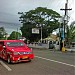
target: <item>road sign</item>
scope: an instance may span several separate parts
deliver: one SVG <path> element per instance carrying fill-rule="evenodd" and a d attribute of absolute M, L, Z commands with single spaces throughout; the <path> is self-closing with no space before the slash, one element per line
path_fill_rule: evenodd
<path fill-rule="evenodd" d="M 37 34 L 39 34 L 39 29 L 37 28 L 32 28 L 32 33 Z"/>

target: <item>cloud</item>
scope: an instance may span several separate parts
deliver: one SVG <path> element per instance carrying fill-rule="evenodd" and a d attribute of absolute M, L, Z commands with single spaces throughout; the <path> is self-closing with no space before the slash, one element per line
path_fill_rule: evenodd
<path fill-rule="evenodd" d="M 64 12 L 63 11 L 60 11 L 61 8 L 65 8 L 65 2 L 66 2 L 66 0 L 63 0 L 61 1 L 61 0 L 0 0 L 0 12 L 3 12 L 4 15 L 2 15 L 2 17 L 4 17 L 5 18 L 5 16 L 4 15 L 6 15 L 5 13 L 8 13 L 8 15 L 7 16 L 9 16 L 11 14 L 11 18 L 13 18 L 11 19 L 13 21 L 12 19 L 18 19 L 19 15 L 17 14 L 18 12 L 26 12 L 30 10 L 37 8 L 37 7 L 47 7 L 48 9 L 52 9 L 60 13 L 61 15 L 64 15 Z M 69 2 L 69 7 L 72 7 L 72 5 L 74 5 L 74 2 L 73 2 L 74 0 L 69 0 L 68 2 Z M 74 6 L 73 7 L 74 7 Z M 75 10 L 75 9 L 74 9 Z M 72 12 L 71 13 L 72 13 Z M 1 15 L 0 15 L 1 16 Z M 73 15 L 72 16 L 73 16 Z M 13 17 L 14 16 L 14 17 Z"/>
<path fill-rule="evenodd" d="M 19 16 L 21 16 L 17 13 L 20 12 L 26 12 L 30 10 L 32 10 L 38 7 L 47 7 L 48 9 L 52 9 L 56 11 L 62 15 L 64 15 L 64 11 L 60 11 L 61 8 L 65 8 L 65 4 L 66 0 L 0 0 L 0 21 L 2 21 L 12 23 L 19 23 L 18 19 L 19 21 Z M 70 21 L 74 21 L 75 19 L 75 1 L 73 0 L 68 0 L 69 3 L 68 7 L 73 9 L 73 10 L 68 12 L 68 14 L 70 17 Z M 8 27 L 7 27 L 8 29 L 10 28 Z"/>

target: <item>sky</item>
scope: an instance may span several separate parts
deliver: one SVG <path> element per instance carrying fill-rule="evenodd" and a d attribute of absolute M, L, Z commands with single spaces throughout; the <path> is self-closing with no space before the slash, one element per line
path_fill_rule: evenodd
<path fill-rule="evenodd" d="M 0 27 L 2 27 L 3 26 L 8 34 L 10 34 L 13 30 L 17 31 L 17 28 L 19 31 L 21 24 L 19 21 L 20 14 L 19 16 L 18 12 L 26 12 L 30 10 L 33 10 L 38 7 L 47 7 L 48 9 L 52 9 L 59 13 L 63 16 L 64 16 L 64 11 L 59 10 L 62 8 L 66 8 L 65 7 L 66 0 L 0 0 Z M 70 11 L 68 11 L 68 15 L 70 16 L 70 21 L 69 19 L 70 22 L 75 21 L 75 8 L 74 10 L 75 4 L 75 0 L 68 0 L 68 8 L 72 8 L 72 10 Z"/>

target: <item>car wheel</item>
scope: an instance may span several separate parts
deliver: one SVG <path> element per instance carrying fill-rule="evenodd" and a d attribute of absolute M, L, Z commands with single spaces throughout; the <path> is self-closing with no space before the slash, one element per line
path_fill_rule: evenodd
<path fill-rule="evenodd" d="M 11 62 L 10 56 L 8 56 L 7 59 L 8 64 L 12 63 Z"/>

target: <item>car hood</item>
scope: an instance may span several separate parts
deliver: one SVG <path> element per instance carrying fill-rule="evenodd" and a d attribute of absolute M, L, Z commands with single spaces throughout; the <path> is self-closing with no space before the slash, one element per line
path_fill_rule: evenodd
<path fill-rule="evenodd" d="M 26 47 L 11 47 L 7 49 L 18 52 L 30 51 L 31 51 L 30 48 Z"/>

